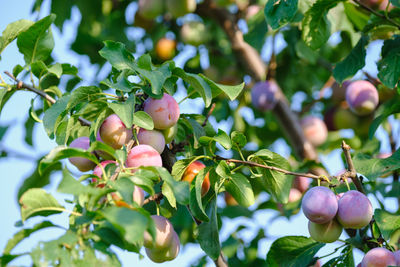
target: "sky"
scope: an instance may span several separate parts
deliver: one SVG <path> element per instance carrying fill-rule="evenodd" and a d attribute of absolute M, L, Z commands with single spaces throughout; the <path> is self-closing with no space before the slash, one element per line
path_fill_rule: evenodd
<path fill-rule="evenodd" d="M 24 141 L 24 129 L 23 125 L 27 117 L 31 99 L 36 97 L 33 93 L 25 92 L 18 92 L 6 104 L 0 116 L 0 126 L 9 126 L 8 132 L 0 143 L 0 147 L 7 150 L 16 152 L 15 156 L 0 160 L 0 180 L 3 184 L 0 189 L 0 251 L 4 248 L 8 239 L 21 228 L 13 226 L 20 218 L 19 208 L 16 198 L 17 192 L 24 179 L 33 171 L 36 159 L 46 154 L 57 145 L 48 138 L 41 124 L 37 124 L 34 131 L 34 147 L 27 146 Z M 264 258 L 274 240 L 279 237 L 287 235 L 300 235 L 309 236 L 307 228 L 307 220 L 301 212 L 292 217 L 290 221 L 282 217 L 271 221 L 276 215 L 276 211 L 258 211 L 252 220 L 240 218 L 229 220 L 221 232 L 221 240 L 225 240 L 236 225 L 243 224 L 247 225 L 250 230 L 241 234 L 244 239 L 249 240 L 255 234 L 257 229 L 263 228 L 268 237 L 260 241 L 258 251 L 259 256 Z M 90 65 L 87 58 L 68 51 L 68 46 L 74 35 L 74 27 L 79 21 L 79 14 L 75 15 L 73 20 L 67 23 L 63 35 L 53 26 L 53 32 L 55 39 L 55 50 L 53 54 L 56 60 L 65 63 L 76 64 L 80 61 L 84 66 L 83 71 L 79 73 L 89 84 L 97 68 Z M 0 33 L 4 30 L 7 24 L 22 18 L 29 19 L 36 19 L 29 14 L 33 0 L 14 0 L 6 5 L 2 5 L 0 12 Z M 19 244 L 13 252 L 16 253 L 30 251 L 40 241 L 45 241 L 57 238 L 63 231 L 51 229 L 41 231 Z M 0 63 L 0 75 L 5 79 L 4 71 L 11 71 L 16 64 L 23 64 L 23 57 L 19 54 L 15 41 L 4 50 Z M 185 266 L 204 254 L 197 243 L 185 246 L 177 258 L 171 262 L 167 262 L 162 266 Z M 119 258 L 124 266 L 160 266 L 145 258 L 140 260 L 137 254 L 116 249 Z M 367 64 L 365 68 L 370 74 L 376 74 L 376 68 L 375 63 L 379 56 L 379 48 L 382 44 L 378 42 L 368 49 Z M 62 176 L 53 174 L 50 185 L 44 188 L 55 195 L 59 203 L 65 203 L 64 199 L 71 199 L 71 196 L 59 194 L 55 191 Z M 194 105 L 200 113 L 202 106 L 197 102 L 185 101 L 180 107 L 183 111 L 196 112 L 193 107 Z M 68 218 L 66 214 L 52 216 L 51 220 L 56 223 L 68 228 Z M 339 162 L 340 152 L 335 151 L 322 157 L 323 162 Z M 328 255 L 340 242 L 324 246 L 317 255 Z M 30 258 L 25 256 L 13 261 L 12 265 L 30 265 Z M 277 152 L 283 154 L 288 150 L 282 145 L 283 141 L 278 141 L 272 148 Z M 336 173 L 344 167 L 334 163 L 329 165 L 329 173 Z M 30 218 L 24 227 L 30 227 L 44 218 Z M 189 49 L 184 55 L 178 59 L 178 65 L 182 63 L 185 56 L 189 56 L 194 51 Z M 362 253 L 355 251 L 356 264 L 361 261 Z M 270 54 L 270 46 L 266 46 L 263 52 L 264 56 Z M 185 96 L 181 90 L 176 96 L 178 101 Z M 225 130 L 229 130 L 229 123 L 218 125 Z M 378 207 L 375 200 L 371 199 L 374 207 Z M 49 12 L 45 10 L 41 13 L 42 17 Z M 394 202 L 390 200 L 388 204 L 394 207 Z M 386 137 L 380 133 L 382 140 Z M 346 237 L 342 235 L 342 240 Z"/>

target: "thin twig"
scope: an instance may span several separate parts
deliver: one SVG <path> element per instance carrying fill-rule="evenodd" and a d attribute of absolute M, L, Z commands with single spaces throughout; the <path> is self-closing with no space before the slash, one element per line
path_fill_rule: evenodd
<path fill-rule="evenodd" d="M 395 26 L 399 29 L 400 29 L 400 24 L 388 17 L 383 14 L 380 13 L 376 11 L 364 3 L 359 0 L 352 0 L 356 3 L 361 7 L 371 13 L 375 15 L 386 20 Z"/>
<path fill-rule="evenodd" d="M 276 59 L 275 48 L 276 32 L 272 34 L 272 45 L 271 50 L 272 48 L 271 56 L 267 67 L 266 78 L 267 80 L 274 79 L 275 79 L 276 73 L 277 64 Z"/>
<path fill-rule="evenodd" d="M 358 191 L 364 194 L 366 194 L 366 193 L 358 176 L 353 163 L 350 152 L 351 147 L 348 144 L 347 145 L 343 139 L 342 144 L 342 148 L 345 158 L 347 165 L 348 172 L 347 173 L 349 178 L 351 178 L 356 187 Z"/>
<path fill-rule="evenodd" d="M 217 104 L 213 103 L 210 108 L 210 110 L 209 110 L 203 123 L 202 122 L 202 127 L 205 127 L 209 119 L 209 118 L 212 114 L 215 108 L 216 105 Z"/>
<path fill-rule="evenodd" d="M 53 104 L 57 103 L 56 102 L 56 100 L 52 97 L 43 91 L 36 88 L 27 84 L 20 80 L 15 77 L 14 75 L 7 71 L 3 72 L 17 83 L 17 89 L 21 89 L 22 88 L 35 93 L 48 101 Z M 79 120 L 83 126 L 90 126 L 91 124 L 91 122 L 81 117 L 78 117 Z"/>
<path fill-rule="evenodd" d="M 162 200 L 163 196 L 164 197 L 162 193 L 160 193 L 162 192 L 158 193 L 145 199 L 143 203 L 143 205 L 145 205 L 151 202 L 151 201 L 155 201 L 157 202 L 161 200 Z"/>

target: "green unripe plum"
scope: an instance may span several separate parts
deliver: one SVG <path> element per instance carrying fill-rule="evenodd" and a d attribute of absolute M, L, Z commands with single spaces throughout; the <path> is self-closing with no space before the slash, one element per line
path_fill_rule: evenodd
<path fill-rule="evenodd" d="M 165 147 L 165 140 L 164 136 L 160 131 L 154 130 L 146 130 L 142 128 L 141 128 L 138 133 L 137 138 L 139 142 L 139 144 L 143 144 L 148 145 L 152 147 L 160 154 L 162 153 Z"/>
<path fill-rule="evenodd" d="M 69 159 L 70 163 L 77 167 L 80 171 L 85 172 L 93 169 L 96 165 L 96 164 L 88 159 L 80 157 L 72 157 L 70 158 Z M 89 149 L 90 145 L 90 141 L 89 137 L 79 137 L 71 142 L 69 146 L 71 148 L 77 148 L 85 150 Z"/>
<path fill-rule="evenodd" d="M 343 194 L 343 196 L 339 199 L 338 203 L 338 207 L 337 218 L 338 220 L 344 228 L 359 229 L 364 227 L 368 225 L 372 218 L 373 213 L 373 209 L 371 203 L 367 197 L 363 194 L 359 192 L 354 190 L 350 190 Z"/>
<path fill-rule="evenodd" d="M 197 6 L 196 1 L 197 0 L 166 0 L 166 4 L 167 10 L 174 18 L 177 18 L 193 12 L 195 11 Z"/>
<path fill-rule="evenodd" d="M 178 132 L 178 124 L 176 124 L 168 128 L 163 130 L 162 132 L 164 136 L 165 140 L 165 143 L 168 144 L 172 142 L 176 136 Z"/>
<path fill-rule="evenodd" d="M 337 129 L 347 129 L 356 127 L 357 123 L 358 123 L 358 119 L 350 110 L 342 108 L 338 108 L 340 109 L 337 109 L 334 115 L 334 124 Z"/>
<path fill-rule="evenodd" d="M 148 248 L 145 249 L 147 255 L 153 262 L 160 263 L 167 261 L 170 261 L 176 258 L 179 253 L 180 249 L 180 243 L 179 238 L 175 231 L 173 233 L 173 238 L 170 245 L 168 249 L 164 250 L 160 250 Z"/>
<path fill-rule="evenodd" d="M 163 97 L 160 99 L 155 99 L 150 97 L 145 100 L 144 105 L 144 111 L 149 114 L 152 118 L 154 123 L 154 128 L 162 130 L 169 128 L 176 124 L 179 118 L 180 114 L 179 105 L 173 97 L 168 94 L 164 93 Z"/>
<path fill-rule="evenodd" d="M 396 266 L 396 261 L 395 256 L 392 252 L 385 248 L 379 247 L 378 248 L 374 248 L 367 252 L 363 259 L 361 263 L 361 267 L 381 267 L 392 266 Z"/>
<path fill-rule="evenodd" d="M 360 80 L 359 81 L 355 81 L 351 83 L 348 87 L 346 91 L 346 100 L 350 108 L 355 114 L 360 115 L 366 115 L 372 113 L 376 108 L 379 102 L 379 95 L 377 90 L 373 84 L 368 81 Z"/>
<path fill-rule="evenodd" d="M 160 15 L 164 12 L 164 0 L 139 0 L 138 7 L 138 11 L 143 18 L 149 19 L 153 19 Z"/>
<path fill-rule="evenodd" d="M 342 232 L 343 228 L 335 219 L 333 220 L 323 224 L 319 224 L 309 221 L 308 226 L 308 228 L 311 238 L 318 242 L 327 243 L 331 243 L 336 241 L 340 236 Z"/>
<path fill-rule="evenodd" d="M 207 42 L 209 34 L 206 27 L 204 23 L 197 21 L 191 21 L 184 24 L 183 25 L 180 31 L 180 35 L 183 42 L 183 43 L 195 46 L 198 46 Z"/>
<path fill-rule="evenodd" d="M 162 216 L 154 215 L 151 216 L 155 224 L 156 232 L 156 237 L 153 243 L 153 240 L 152 236 L 146 231 L 144 234 L 144 246 L 153 250 L 162 251 L 164 251 L 168 249 L 173 239 L 173 235 L 174 231 L 173 227 L 169 220 Z"/>
<path fill-rule="evenodd" d="M 128 129 L 118 116 L 116 114 L 112 114 L 104 120 L 100 128 L 100 136 L 104 143 L 108 144 L 115 149 L 120 149 L 124 145 L 128 143 L 132 138 L 133 134 L 131 129 Z"/>

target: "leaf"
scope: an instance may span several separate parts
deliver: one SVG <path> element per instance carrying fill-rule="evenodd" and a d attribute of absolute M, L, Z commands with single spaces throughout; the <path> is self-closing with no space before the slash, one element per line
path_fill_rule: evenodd
<path fill-rule="evenodd" d="M 360 10 L 358 6 L 357 6 L 352 3 L 348 2 L 344 2 L 345 15 L 346 14 L 348 19 L 355 25 L 358 30 L 361 30 L 368 24 L 369 16 Z"/>
<path fill-rule="evenodd" d="M 393 232 L 400 228 L 400 217 L 399 215 L 395 215 L 381 209 L 376 209 L 374 213 L 374 218 L 381 232 L 383 237 L 385 240 L 389 240 Z"/>
<path fill-rule="evenodd" d="M 381 53 L 382 57 L 378 64 L 378 77 L 382 82 L 382 83 L 390 88 L 395 88 L 399 81 L 400 77 L 400 38 L 398 35 L 394 40 L 390 39 L 385 41 Z"/>
<path fill-rule="evenodd" d="M 133 89 L 133 85 L 124 77 L 123 76 L 119 76 L 117 80 L 117 83 L 112 83 L 112 82 L 108 80 L 104 80 L 100 83 L 114 89 L 124 92 L 130 93 Z"/>
<path fill-rule="evenodd" d="M 248 207 L 254 204 L 255 202 L 254 194 L 250 183 L 246 177 L 243 174 L 239 173 L 233 173 L 235 174 L 231 174 L 230 179 L 224 183 L 224 185 L 226 189 L 234 198 L 239 204 L 243 206 Z"/>
<path fill-rule="evenodd" d="M 275 30 L 285 25 L 291 21 L 296 13 L 298 8 L 298 0 L 268 0 L 265 6 L 264 12 L 267 23 Z"/>
<path fill-rule="evenodd" d="M 232 143 L 236 145 L 235 149 L 244 147 L 247 143 L 247 139 L 245 135 L 242 133 L 238 131 L 234 131 L 231 133 L 231 137 Z"/>
<path fill-rule="evenodd" d="M 43 229 L 51 227 L 60 227 L 58 226 L 53 224 L 52 222 L 48 221 L 44 221 L 37 224 L 36 224 L 31 228 L 23 229 L 19 231 L 10 239 L 8 241 L 5 248 L 4 249 L 3 254 L 9 254 L 15 246 L 17 246 L 20 242 L 26 238 L 27 238 L 33 233 L 42 229 Z"/>
<path fill-rule="evenodd" d="M 121 43 L 112 41 L 106 41 L 104 42 L 104 46 L 99 52 L 99 54 L 109 62 L 112 66 L 118 70 L 131 69 L 135 68 L 134 67 L 134 62 L 135 60 L 132 54 L 126 50 L 125 45 Z"/>
<path fill-rule="evenodd" d="M 117 229 L 128 242 L 134 244 L 143 240 L 144 231 L 147 229 L 147 225 L 149 222 L 148 218 L 139 212 L 123 207 L 107 207 L 103 211 L 99 212 Z"/>
<path fill-rule="evenodd" d="M 186 126 L 187 124 L 190 130 L 190 127 L 193 132 L 194 140 L 194 148 L 199 148 L 199 138 L 206 135 L 204 128 L 195 120 L 191 118 L 183 118 L 183 120 L 181 121 L 185 122 Z"/>
<path fill-rule="evenodd" d="M 330 35 L 330 24 L 327 18 L 327 14 L 330 9 L 334 7 L 340 2 L 345 0 L 319 0 L 314 3 L 312 7 L 305 13 L 304 18 L 302 22 L 302 38 L 306 44 L 315 50 L 321 47 L 329 39 Z"/>
<path fill-rule="evenodd" d="M 223 130 L 219 129 L 218 128 L 218 133 L 213 137 L 206 136 L 202 136 L 199 138 L 199 142 L 204 145 L 209 145 L 210 142 L 217 142 L 220 144 L 227 150 L 231 149 L 232 145 L 231 139 L 230 138 Z"/>
<path fill-rule="evenodd" d="M 268 25 L 265 18 L 264 12 L 265 11 L 261 10 L 258 12 L 253 16 L 246 20 L 248 28 L 248 30 L 246 34 L 244 34 L 244 40 L 253 47 L 260 53 L 265 42 L 267 36 L 268 30 Z"/>
<path fill-rule="evenodd" d="M 133 124 L 141 128 L 143 128 L 147 130 L 153 130 L 154 128 L 154 123 L 151 116 L 147 113 L 143 111 L 138 111 L 134 113 L 133 118 Z"/>
<path fill-rule="evenodd" d="M 325 244 L 317 242 L 309 238 L 302 236 L 287 236 L 278 239 L 274 241 L 267 255 L 267 262 L 268 266 L 273 267 L 288 267 L 307 266 L 311 263 L 314 256 Z"/>
<path fill-rule="evenodd" d="M 279 202 L 284 204 L 287 203 L 290 190 L 292 183 L 293 177 L 287 176 L 283 173 L 259 167 L 255 167 L 256 172 L 262 177 L 257 178 L 266 190 Z M 279 155 L 266 149 L 263 149 L 250 156 L 249 155 L 248 160 L 267 165 L 289 170 L 290 166 L 286 159 Z"/>
<path fill-rule="evenodd" d="M 365 48 L 368 44 L 368 37 L 363 35 L 357 44 L 352 50 L 348 56 L 340 62 L 336 64 L 336 66 L 333 71 L 333 75 L 336 80 L 340 83 L 356 74 L 356 72 L 364 67 L 365 65 L 366 50 Z"/>
<path fill-rule="evenodd" d="M 170 186 L 173 193 L 176 199 L 180 204 L 185 205 L 189 204 L 189 186 L 187 182 L 181 181 L 176 181 L 166 169 L 162 167 L 151 167 L 157 170 L 161 177 L 164 182 Z"/>
<path fill-rule="evenodd" d="M 209 219 L 204 209 L 202 201 L 202 186 L 204 179 L 210 168 L 208 167 L 200 170 L 191 183 L 195 183 L 190 192 L 190 199 L 189 203 L 190 209 L 195 218 L 196 218 L 201 221 L 207 222 L 210 220 Z"/>
<path fill-rule="evenodd" d="M 63 177 L 57 189 L 58 192 L 66 194 L 71 194 L 77 196 L 84 194 L 94 194 L 98 191 L 101 190 L 88 186 L 86 186 L 82 184 L 73 177 L 70 173 L 67 168 L 64 168 L 62 174 L 63 172 Z"/>
<path fill-rule="evenodd" d="M 64 210 L 64 207 L 59 204 L 55 198 L 44 190 L 39 188 L 34 188 L 26 191 L 21 197 L 19 201 L 21 208 L 21 216 L 22 222 L 31 217 L 38 216 L 48 216 L 53 214 L 60 213 Z"/>
<path fill-rule="evenodd" d="M 369 139 L 373 138 L 375 133 L 379 126 L 386 118 L 392 114 L 400 113 L 400 103 L 397 98 L 392 98 L 391 100 L 384 102 L 378 112 L 375 112 L 379 114 L 374 118 L 374 119 L 371 124 L 369 130 Z"/>
<path fill-rule="evenodd" d="M 29 20 L 22 19 L 9 24 L 8 24 L 6 28 L 3 32 L 1 37 L 0 38 L 0 55 L 4 49 L 15 39 L 19 36 L 19 34 L 23 32 L 29 28 L 33 23 L 33 22 Z"/>
<path fill-rule="evenodd" d="M 373 180 L 389 172 L 396 170 L 400 168 L 400 149 L 393 153 L 390 157 L 382 159 L 376 158 L 371 158 L 368 156 L 360 153 L 356 154 L 353 160 L 355 168 L 357 172 L 362 174 L 370 180 Z"/>
<path fill-rule="evenodd" d="M 400 0 L 390 0 L 390 3 L 399 8 L 400 8 Z"/>
<path fill-rule="evenodd" d="M 323 265 L 323 267 L 354 267 L 355 265 L 354 263 L 353 250 L 352 246 L 347 246 L 341 251 L 341 255 L 330 260 Z"/>
<path fill-rule="evenodd" d="M 133 124 L 133 120 L 135 108 L 135 95 L 131 95 L 125 102 L 116 102 L 108 103 L 109 108 L 113 110 L 118 116 L 120 118 L 127 128 L 131 128 Z"/>
<path fill-rule="evenodd" d="M 96 100 L 101 97 L 102 92 L 100 88 L 93 86 L 81 86 L 73 91 L 71 94 L 67 108 L 69 110 L 73 108 L 77 105 L 84 103 L 89 103 Z"/>
<path fill-rule="evenodd" d="M 57 122 L 61 121 L 63 118 L 67 113 L 67 109 L 66 109 L 70 99 L 70 95 L 65 95 L 57 100 L 55 104 L 53 104 L 50 108 L 45 111 L 43 119 L 43 125 L 48 136 L 52 136 L 55 132 Z"/>
<path fill-rule="evenodd" d="M 50 26 L 54 22 L 56 15 L 52 14 L 36 22 L 23 32 L 20 33 L 17 40 L 17 45 L 20 51 L 24 56 L 25 62 L 28 64 L 41 60 L 44 61 L 49 57 L 54 47 L 54 42 Z"/>
<path fill-rule="evenodd" d="M 216 83 L 205 76 L 201 74 L 199 74 L 200 77 L 204 79 L 213 91 L 213 97 L 216 97 L 221 91 L 225 93 L 229 98 L 232 101 L 236 99 L 240 94 L 243 91 L 245 83 L 244 82 L 238 85 L 225 85 Z"/>
<path fill-rule="evenodd" d="M 201 223 L 198 227 L 199 232 L 197 237 L 197 241 L 198 241 L 202 249 L 208 256 L 214 260 L 218 258 L 220 253 L 221 249 L 219 238 L 218 223 L 217 212 L 216 199 L 213 199 L 210 203 L 208 213 L 209 221 Z"/>

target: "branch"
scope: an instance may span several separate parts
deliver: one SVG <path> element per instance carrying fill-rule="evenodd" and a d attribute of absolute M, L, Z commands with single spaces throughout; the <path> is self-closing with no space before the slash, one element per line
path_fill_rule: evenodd
<path fill-rule="evenodd" d="M 3 72 L 17 83 L 17 89 L 21 89 L 22 88 L 35 93 L 51 103 L 54 104 L 56 103 L 56 100 L 52 97 L 43 91 L 33 87 L 16 78 L 14 75 L 7 71 Z M 78 117 L 79 120 L 83 126 L 90 126 L 91 124 L 91 122 L 81 117 Z"/>
<path fill-rule="evenodd" d="M 151 202 L 151 201 L 155 201 L 158 202 L 162 200 L 164 196 L 163 195 L 161 192 L 159 193 L 158 193 L 145 199 L 143 203 L 143 206 Z"/>
<path fill-rule="evenodd" d="M 362 8 L 375 15 L 386 20 L 399 29 L 400 29 L 400 24 L 395 21 L 392 19 L 376 11 L 364 3 L 359 0 L 352 0 L 356 3 Z"/>
<path fill-rule="evenodd" d="M 345 158 L 347 165 L 348 172 L 345 173 L 347 177 L 350 177 L 355 185 L 358 191 L 364 194 L 366 194 L 366 193 L 358 176 L 353 163 L 350 152 L 351 147 L 345 143 L 344 139 L 342 142 L 342 148 Z"/>

